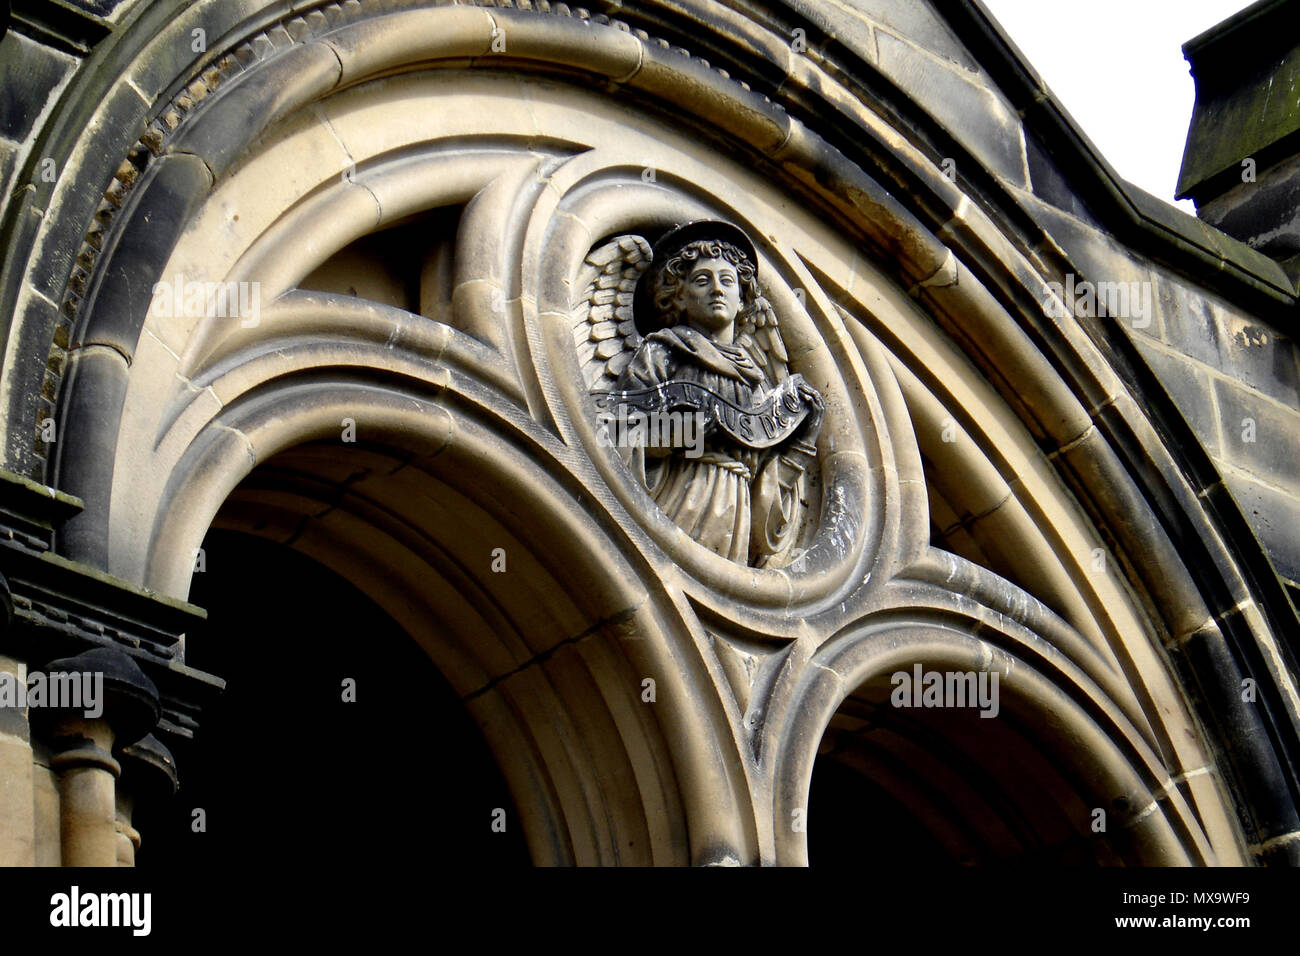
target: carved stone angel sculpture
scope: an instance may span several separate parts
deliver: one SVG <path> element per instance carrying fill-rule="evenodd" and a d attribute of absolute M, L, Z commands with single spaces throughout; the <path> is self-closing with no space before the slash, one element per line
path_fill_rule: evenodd
<path fill-rule="evenodd" d="M 726 222 L 696 221 L 672 230 L 657 243 L 653 254 L 640 236 L 621 236 L 594 250 L 588 257 L 584 298 L 574 330 L 589 385 L 607 424 L 684 415 L 702 430 L 702 441 L 692 445 L 679 439 L 690 431 L 653 428 L 635 433 L 647 440 L 613 442 L 660 508 L 700 544 L 738 563 L 772 568 L 790 563 L 807 507 L 806 475 L 816 462 L 816 439 L 824 409 L 820 394 L 799 375 L 788 372 L 788 357 L 773 310 L 758 285 L 755 248 L 742 230 Z"/>

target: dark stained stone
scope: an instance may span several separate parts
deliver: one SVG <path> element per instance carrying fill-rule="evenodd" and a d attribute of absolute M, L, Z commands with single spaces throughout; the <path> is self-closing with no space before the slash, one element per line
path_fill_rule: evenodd
<path fill-rule="evenodd" d="M 45 108 L 56 87 L 75 67 L 76 58 L 41 45 L 21 34 L 10 31 L 0 42 L 0 136 L 21 142 L 31 134 L 35 121 Z"/>
<path fill-rule="evenodd" d="M 1230 468 L 1224 468 L 1224 479 L 1236 501 L 1267 551 L 1277 571 L 1283 576 L 1292 580 L 1300 579 L 1300 539 L 1295 532 L 1300 525 L 1300 500 L 1293 495 L 1256 481 L 1244 473 Z"/>
<path fill-rule="evenodd" d="M 1215 454 L 1218 450 L 1218 417 L 1215 413 L 1212 394 L 1214 383 L 1208 370 L 1181 356 L 1150 344 L 1139 336 L 1134 341 L 1143 357 L 1208 452 Z"/>

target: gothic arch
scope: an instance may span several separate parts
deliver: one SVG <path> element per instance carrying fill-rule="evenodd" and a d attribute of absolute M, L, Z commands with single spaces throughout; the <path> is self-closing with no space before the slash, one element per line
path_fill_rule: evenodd
<path fill-rule="evenodd" d="M 756 46 L 787 63 L 788 84 L 883 143 L 923 200 L 906 209 L 890 192 L 884 168 L 845 153 L 764 94 L 633 25 L 568 9 L 348 3 L 288 14 L 271 5 L 237 26 L 197 66 L 162 80 L 123 66 L 120 84 L 167 94 L 137 111 L 145 131 L 124 155 L 59 299 L 45 370 L 63 437 L 52 450 L 33 441 L 28 461 L 88 505 L 58 536 L 60 554 L 179 599 L 187 595 L 195 550 L 212 523 L 274 529 L 332 568 L 372 587 L 472 703 L 513 786 L 538 862 L 806 863 L 805 839 L 784 824 L 804 806 L 817 745 L 846 697 L 902 661 L 1004 666 L 1009 709 L 1027 724 L 1054 714 L 1062 722 L 1041 746 L 1068 749 L 1072 778 L 1091 780 L 1088 799 L 1118 811 L 1131 841 L 1118 856 L 1140 863 L 1240 863 L 1248 854 L 1213 747 L 1166 650 L 1193 633 L 1218 633 L 1209 601 L 1113 446 L 1121 440 L 1147 454 L 1189 523 L 1214 524 L 1088 326 L 1044 318 L 1041 289 L 1069 264 L 1050 240 L 1007 221 L 970 182 L 950 183 L 931 156 L 848 90 L 824 60 L 789 55 L 770 27 L 740 17 L 709 48 Z M 571 336 L 575 275 L 600 239 L 704 216 L 736 220 L 752 232 L 801 371 L 830 397 L 830 427 L 822 444 L 818 526 L 803 572 L 740 569 L 692 544 L 598 447 Z M 404 304 L 337 291 L 366 237 L 427 224 L 429 245 Z M 257 283 L 258 319 L 172 314 L 151 290 L 179 275 L 184 282 Z M 177 42 L 212 4 L 199 3 L 156 32 L 152 43 Z M 40 241 L 52 242 L 85 207 L 70 195 Z M 5 418 L 7 447 L 39 414 L 24 406 Z M 360 447 L 325 455 L 346 418 L 354 422 Z M 1249 594 L 1224 548 L 1223 594 Z M 1271 648 L 1266 621 L 1248 606 L 1242 624 Z M 488 568 L 497 545 L 515 570 L 497 579 Z M 659 682 L 653 707 L 639 697 L 645 676 Z M 1294 696 L 1285 668 L 1273 661 L 1278 685 Z M 989 554 L 1010 533 L 1017 546 Z"/>

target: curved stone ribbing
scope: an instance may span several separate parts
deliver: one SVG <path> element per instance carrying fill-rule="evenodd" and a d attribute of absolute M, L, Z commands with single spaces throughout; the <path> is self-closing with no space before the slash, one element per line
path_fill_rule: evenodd
<path fill-rule="evenodd" d="M 528 828 L 535 854 L 552 862 L 626 862 L 610 848 L 631 831 L 642 861 L 805 862 L 803 838 L 784 823 L 805 801 L 817 741 L 855 685 L 890 667 L 877 618 L 924 629 L 930 610 L 958 608 L 961 634 L 934 646 L 935 660 L 990 660 L 1018 642 L 1050 644 L 1053 667 L 1028 671 L 1008 688 L 1026 712 L 1068 713 L 1080 770 L 1101 802 L 1122 798 L 1138 815 L 1123 858 L 1146 862 L 1236 862 L 1242 845 L 1193 715 L 1158 646 L 1210 617 L 1167 536 L 1130 500 L 1156 550 L 1149 567 L 1126 576 L 1117 562 L 1094 576 L 1086 566 L 1118 503 L 1078 501 L 1063 479 L 1088 471 L 1115 477 L 1120 471 L 1094 424 L 1095 409 L 1132 400 L 1084 334 L 1067 324 L 1052 331 L 1086 375 L 1066 381 L 994 290 L 965 263 L 975 245 L 997 249 L 1022 293 L 1049 271 L 930 168 L 928 176 L 953 213 L 942 229 L 928 229 L 864 171 L 779 107 L 716 70 L 615 21 L 468 6 L 385 12 L 352 2 L 323 8 L 241 44 L 160 113 L 107 198 L 112 207 L 64 301 L 75 323 L 70 352 L 56 343 L 51 360 L 68 368 L 58 483 L 92 505 L 59 540 L 65 554 L 179 597 L 186 594 L 193 550 L 240 482 L 299 447 L 336 439 L 344 418 L 375 444 L 425 458 L 438 482 L 470 475 L 456 491 L 507 527 L 511 489 L 530 489 L 516 540 L 540 583 L 557 534 L 573 536 L 561 582 L 584 600 L 546 613 L 554 646 L 583 634 L 604 663 L 573 664 L 540 709 L 523 708 L 505 675 L 524 675 L 540 648 L 518 643 L 487 653 L 473 635 L 498 632 L 491 613 L 466 611 L 460 652 L 427 645 L 451 678 L 482 670 L 457 690 L 510 712 L 521 731 L 568 712 L 583 746 L 568 751 L 544 732 L 508 774 L 521 805 L 532 787 L 547 794 Z M 741 222 L 754 234 L 795 365 L 831 397 L 814 542 L 804 572 L 741 570 L 695 546 L 628 483 L 617 460 L 598 449 L 569 327 L 577 266 L 602 237 L 709 215 Z M 298 285 L 331 257 L 366 235 L 447 205 L 461 207 L 447 322 Z M 970 440 L 936 448 L 945 467 L 987 485 L 988 505 L 1019 530 L 1028 590 L 932 549 L 917 423 L 955 417 Z M 256 326 L 202 316 L 164 316 L 105 266 L 145 230 L 145 211 L 181 197 L 171 236 L 134 260 L 135 275 L 256 284 L 266 297 Z M 765 685 L 744 688 L 714 645 L 728 634 L 788 648 Z M 354 527 L 415 531 L 437 551 L 465 537 L 394 506 Z M 647 721 L 636 706 L 638 668 L 676 691 Z M 628 786 L 603 803 L 592 767 L 620 767 Z M 489 580 L 460 556 L 438 573 L 480 588 Z M 639 642 L 625 667 L 621 632 L 627 621 Z M 664 123 L 665 112 L 690 117 L 703 134 Z M 1155 615 L 1131 591 L 1134 580 L 1151 587 Z M 925 157 L 898 141 L 898 154 L 921 169 Z M 504 31 L 509 59 L 493 58 L 496 32 Z M 501 619 L 524 615 L 524 601 L 508 600 Z M 338 545 L 320 559 L 351 568 Z M 582 710 L 595 689 L 608 710 Z M 1154 434 L 1133 409 L 1133 431 Z"/>

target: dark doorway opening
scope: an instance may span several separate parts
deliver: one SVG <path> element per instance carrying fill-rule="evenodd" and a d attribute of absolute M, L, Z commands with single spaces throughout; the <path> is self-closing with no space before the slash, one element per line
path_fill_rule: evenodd
<path fill-rule="evenodd" d="M 882 672 L 855 689 L 841 704 L 826 729 L 811 777 L 807 823 L 809 865 L 816 867 L 862 866 L 864 862 L 882 862 L 892 867 L 953 868 L 1080 868 L 1123 864 L 1126 841 L 1090 829 L 1097 798 L 1087 790 L 1087 780 L 1041 745 L 1034 723 L 1007 704 L 988 720 L 978 708 L 957 706 L 914 709 L 891 704 L 892 675 Z"/>
<path fill-rule="evenodd" d="M 872 865 L 895 867 L 903 860 L 910 867 L 950 868 L 958 865 L 945 849 L 909 810 L 863 774 L 827 755 L 820 755 L 815 760 L 809 798 L 810 814 L 808 822 L 808 861 L 811 868 L 858 869 Z"/>
<path fill-rule="evenodd" d="M 401 860 L 460 866 L 527 866 L 530 857 L 507 786 L 472 717 L 426 654 L 391 618 L 352 584 L 294 550 L 241 532 L 211 531 L 203 545 L 205 570 L 195 574 L 190 599 L 210 613 L 205 631 L 187 638 L 186 663 L 225 678 L 228 690 L 202 719 L 196 738 L 173 746 L 181 787 L 174 799 L 137 806 L 133 822 L 143 837 L 136 864 L 143 868 L 186 868 L 256 863 L 355 867 Z M 506 832 L 492 831 L 495 809 L 505 810 Z M 344 700 L 344 680 L 355 680 L 355 701 Z M 205 832 L 195 832 L 195 809 L 203 810 Z"/>

